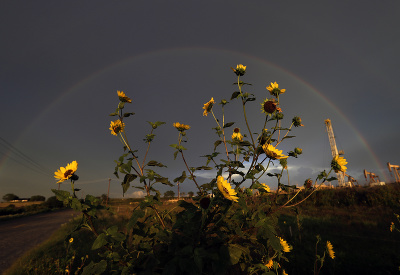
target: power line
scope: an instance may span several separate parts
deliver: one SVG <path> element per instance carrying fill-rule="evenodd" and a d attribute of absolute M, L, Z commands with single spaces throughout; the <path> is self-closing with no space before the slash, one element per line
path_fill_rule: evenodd
<path fill-rule="evenodd" d="M 36 172 L 46 175 L 51 175 L 53 174 L 49 170 L 39 163 L 28 156 L 20 150 L 4 139 L 0 137 L 0 145 L 4 147 L 6 149 L 6 153 L 2 152 L 6 157 L 11 159 L 19 164 Z M 12 157 L 9 153 L 10 152 L 15 155 L 16 158 Z"/>

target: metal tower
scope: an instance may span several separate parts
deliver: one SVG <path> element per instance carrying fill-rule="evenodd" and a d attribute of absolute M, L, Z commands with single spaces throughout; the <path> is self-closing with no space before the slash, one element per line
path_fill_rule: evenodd
<path fill-rule="evenodd" d="M 331 150 L 332 156 L 333 158 L 344 153 L 342 151 L 340 152 L 338 151 L 332 126 L 331 121 L 330 119 L 326 119 L 325 122 L 326 127 L 328 134 Z M 346 185 L 344 178 L 344 173 L 340 171 L 336 172 L 339 187 L 345 187 Z"/>

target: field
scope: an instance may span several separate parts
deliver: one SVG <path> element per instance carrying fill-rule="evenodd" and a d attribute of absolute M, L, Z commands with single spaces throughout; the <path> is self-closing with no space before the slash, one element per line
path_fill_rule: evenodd
<path fill-rule="evenodd" d="M 394 221 L 399 228 L 394 213 L 400 213 L 399 185 L 393 185 L 374 189 L 344 190 L 329 191 L 312 196 L 308 201 L 295 209 L 291 208 L 284 209 L 277 214 L 279 230 L 293 248 L 291 252 L 287 254 L 288 262 L 282 261 L 281 264 L 288 274 L 314 274 L 314 266 L 316 254 L 323 256 L 326 241 L 331 241 L 336 255 L 334 260 L 327 257 L 319 274 L 398 274 L 400 265 L 400 232 L 390 231 L 390 223 Z M 20 259 L 7 274 L 42 274 L 51 270 L 55 273 L 60 272 L 71 261 L 66 250 L 65 235 L 75 227 L 71 224 L 56 233 L 49 241 L 39 248 L 28 253 L 25 258 Z M 81 265 L 98 259 L 97 252 L 89 249 L 94 239 L 87 230 L 73 233 L 74 262 L 72 266 L 76 269 Z M 105 229 L 109 225 L 117 225 L 121 228 L 128 218 L 131 210 L 138 203 L 130 200 L 111 200 L 110 205 L 118 215 L 103 215 L 95 222 Z M 178 203 L 163 203 L 163 208 L 174 211 L 181 211 Z M 317 235 L 321 237 L 321 242 L 316 247 Z"/>
<path fill-rule="evenodd" d="M 4 208 L 9 206 L 10 205 L 14 205 L 16 207 L 23 207 L 37 204 L 41 204 L 44 202 L 40 201 L 35 201 L 33 202 L 0 202 L 0 208 Z"/>

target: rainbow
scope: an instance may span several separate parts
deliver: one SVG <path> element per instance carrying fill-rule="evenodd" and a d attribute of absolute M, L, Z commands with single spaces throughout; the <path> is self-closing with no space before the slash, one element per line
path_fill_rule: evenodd
<path fill-rule="evenodd" d="M 201 47 L 179 47 L 146 52 L 126 58 L 112 64 L 94 72 L 73 85 L 64 91 L 46 108 L 27 126 L 14 143 L 15 147 L 23 139 L 27 132 L 34 127 L 41 119 L 45 117 L 50 110 L 65 100 L 65 98 L 75 93 L 86 84 L 90 83 L 116 69 L 139 61 L 151 58 L 155 58 L 166 55 L 188 53 L 199 54 L 197 53 L 210 54 L 229 54 L 237 56 L 242 60 L 245 59 L 268 66 L 277 72 L 290 76 L 290 77 L 303 85 L 322 100 L 340 116 L 352 129 L 361 143 L 367 150 L 377 167 L 379 167 L 381 171 L 385 170 L 376 154 L 359 131 L 338 107 L 327 98 L 324 94 L 319 91 L 309 83 L 299 77 L 291 72 L 269 61 L 247 54 L 231 50 Z M 11 149 L 0 160 L 0 172 L 11 153 Z M 386 181 L 389 181 L 385 173 L 383 173 Z"/>

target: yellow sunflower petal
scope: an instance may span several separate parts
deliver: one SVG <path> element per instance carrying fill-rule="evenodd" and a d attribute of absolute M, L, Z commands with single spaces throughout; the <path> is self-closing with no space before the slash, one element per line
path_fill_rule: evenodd
<path fill-rule="evenodd" d="M 236 202 L 238 201 L 237 193 L 236 192 L 230 185 L 222 176 L 218 176 L 217 181 L 217 186 L 219 190 L 226 199 Z"/>

